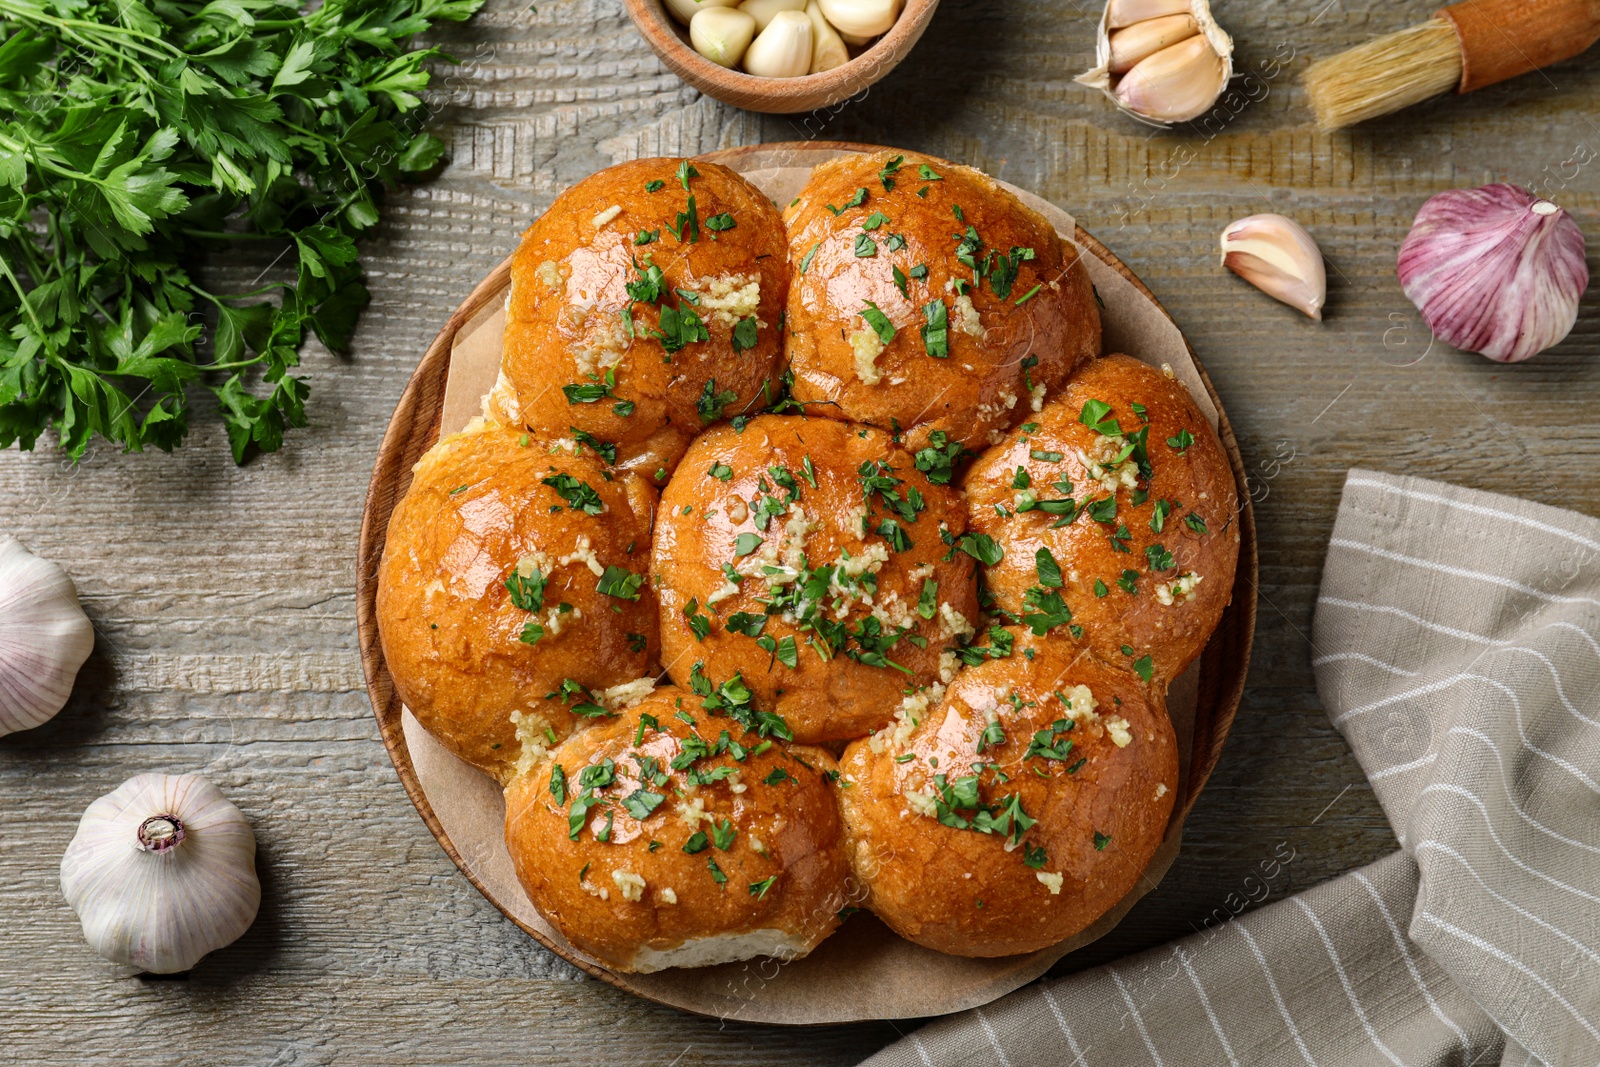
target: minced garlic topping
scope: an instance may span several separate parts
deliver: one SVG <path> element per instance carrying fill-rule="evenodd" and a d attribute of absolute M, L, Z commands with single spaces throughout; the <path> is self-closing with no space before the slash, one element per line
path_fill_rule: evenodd
<path fill-rule="evenodd" d="M 714 817 L 704 810 L 704 800 L 698 796 L 691 799 L 679 801 L 675 808 L 675 813 L 681 821 L 693 829 L 702 821 L 714 822 Z"/>
<path fill-rule="evenodd" d="M 577 371 L 582 375 L 600 375 L 619 364 L 630 345 L 630 335 L 621 317 L 617 315 L 606 319 L 598 328 L 589 330 L 586 335 L 584 344 L 573 347 L 572 352 Z"/>
<path fill-rule="evenodd" d="M 932 792 L 913 792 L 905 793 L 905 799 L 912 810 L 921 815 L 932 818 L 937 818 L 937 800 Z"/>
<path fill-rule="evenodd" d="M 617 217 L 622 211 L 621 205 L 613 205 L 594 215 L 592 222 L 595 229 L 600 229 Z"/>
<path fill-rule="evenodd" d="M 520 748 L 514 774 L 519 777 L 528 774 L 549 755 L 549 722 L 537 714 L 518 710 L 510 713 L 510 720 L 515 729 Z"/>
<path fill-rule="evenodd" d="M 656 898 L 667 904 L 675 905 L 679 902 L 674 889 L 670 887 L 664 887 L 656 892 Z"/>
<path fill-rule="evenodd" d="M 1192 572 L 1187 572 L 1169 584 L 1158 584 L 1154 586 L 1153 593 L 1158 602 L 1165 606 L 1170 606 L 1179 600 L 1186 601 L 1193 599 L 1196 588 L 1204 577 Z"/>
<path fill-rule="evenodd" d="M 647 883 L 643 877 L 633 872 L 619 870 L 612 873 L 612 878 L 622 894 L 624 900 L 633 901 L 641 900 Z"/>
<path fill-rule="evenodd" d="M 709 280 L 703 289 L 698 290 L 700 297 L 700 310 L 723 325 L 731 327 L 741 320 L 755 315 L 760 306 L 760 280 L 757 274 L 736 274 L 721 275 Z M 766 324 L 758 321 L 758 328 Z"/>
<path fill-rule="evenodd" d="M 564 281 L 564 276 L 560 264 L 552 260 L 547 260 L 540 263 L 536 272 L 541 281 L 553 289 L 560 289 Z"/>
<path fill-rule="evenodd" d="M 947 602 L 941 602 L 939 606 L 940 636 L 947 639 L 964 636 L 970 636 L 976 632 L 972 624 L 958 611 Z"/>
<path fill-rule="evenodd" d="M 558 560 L 559 564 L 578 562 L 584 563 L 596 577 L 604 576 L 604 568 L 600 563 L 591 546 L 591 541 L 587 535 L 579 535 L 574 542 L 574 551 Z"/>
<path fill-rule="evenodd" d="M 1062 691 L 1061 695 L 1066 698 L 1067 708 L 1067 716 L 1077 722 L 1095 722 L 1100 718 L 1095 712 L 1098 702 L 1088 687 L 1080 684 Z"/>
<path fill-rule="evenodd" d="M 598 694 L 598 702 L 609 710 L 616 711 L 631 707 L 650 696 L 655 686 L 655 677 L 643 677 L 605 689 Z"/>
<path fill-rule="evenodd" d="M 1095 480 L 1108 492 L 1115 493 L 1119 487 L 1137 489 L 1139 474 L 1138 463 L 1130 456 L 1117 463 L 1111 462 L 1124 450 L 1122 439 L 1099 435 L 1090 454 L 1082 450 L 1075 450 L 1078 458 L 1085 468 L 1090 478 Z"/>
<path fill-rule="evenodd" d="M 1132 737 L 1128 723 L 1124 718 L 1105 718 L 1103 722 L 1108 735 L 1117 747 L 1122 748 L 1126 747 L 1131 743 Z"/>
<path fill-rule="evenodd" d="M 877 385 L 883 376 L 875 364 L 876 359 L 882 352 L 885 344 L 873 330 L 859 330 L 850 334 L 848 340 L 853 352 L 857 377 L 867 385 Z"/>
<path fill-rule="evenodd" d="M 970 336 L 982 338 L 985 333 L 978 313 L 969 295 L 961 294 L 952 301 L 953 318 L 952 325 Z"/>
<path fill-rule="evenodd" d="M 1037 879 L 1048 888 L 1052 895 L 1059 895 L 1063 886 L 1064 876 L 1058 873 L 1040 871 L 1036 873 Z"/>

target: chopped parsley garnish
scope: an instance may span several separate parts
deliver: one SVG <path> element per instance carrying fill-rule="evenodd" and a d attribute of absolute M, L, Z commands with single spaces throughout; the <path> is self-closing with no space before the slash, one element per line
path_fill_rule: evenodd
<path fill-rule="evenodd" d="M 806 274 L 809 269 L 811 264 L 820 248 L 821 242 L 819 241 L 812 246 L 802 259 L 800 265 L 799 270 L 802 275 Z"/>
<path fill-rule="evenodd" d="M 1133 668 L 1135 672 L 1141 679 L 1147 683 L 1151 681 L 1153 674 L 1153 661 L 1151 655 L 1147 654 L 1134 661 Z"/>
<path fill-rule="evenodd" d="M 892 278 L 895 285 L 903 297 L 909 298 L 907 277 L 898 265 L 892 265 Z"/>
<path fill-rule="evenodd" d="M 1043 287 L 1043 283 L 1037 283 L 1030 289 L 1015 301 L 1015 306 L 1020 306 L 1026 303 L 1034 297 Z"/>
<path fill-rule="evenodd" d="M 776 873 L 763 880 L 749 884 L 749 894 L 761 900 L 779 877 Z"/>
<path fill-rule="evenodd" d="M 653 179 L 645 183 L 645 188 L 648 193 L 653 193 L 658 191 L 665 187 L 665 181 L 660 179 Z"/>
<path fill-rule="evenodd" d="M 1167 438 L 1166 443 L 1175 451 L 1181 455 L 1194 443 L 1194 436 L 1186 429 L 1181 429 L 1177 435 Z"/>
<path fill-rule="evenodd" d="M 942 300 L 936 298 L 925 305 L 922 309 L 926 322 L 920 329 L 926 353 L 931 357 L 940 359 L 947 358 L 949 354 L 948 315 L 946 307 Z"/>
<path fill-rule="evenodd" d="M 1116 500 L 1114 495 L 1088 503 L 1083 509 L 1094 522 L 1108 524 L 1116 520 Z"/>
<path fill-rule="evenodd" d="M 1117 584 L 1126 592 L 1130 594 L 1136 594 L 1136 581 L 1139 576 L 1136 571 L 1129 569 L 1125 569 L 1117 580 Z"/>
<path fill-rule="evenodd" d="M 705 221 L 705 227 L 714 232 L 723 232 L 735 228 L 736 223 L 732 213 L 721 213 L 708 217 Z"/>
<path fill-rule="evenodd" d="M 875 211 L 862 222 L 862 229 L 869 232 L 874 231 L 883 225 L 891 221 L 888 216 L 879 211 Z"/>
<path fill-rule="evenodd" d="M 707 473 L 708 477 L 712 477 L 724 482 L 730 481 L 734 473 L 732 468 L 727 464 L 719 461 L 714 463 Z"/>
<path fill-rule="evenodd" d="M 989 746 L 997 747 L 1006 743 L 1006 735 L 1002 725 L 997 718 L 987 722 L 980 734 L 977 743 L 977 753 L 983 753 Z"/>
<path fill-rule="evenodd" d="M 718 850 L 727 851 L 731 848 L 738 832 L 732 823 L 731 819 L 726 819 L 719 822 L 712 822 L 711 835 L 713 843 Z"/>
<path fill-rule="evenodd" d="M 1151 530 L 1158 533 L 1162 532 L 1167 518 L 1170 514 L 1174 506 L 1173 502 L 1158 498 L 1153 506 L 1153 512 L 1148 524 Z"/>
<path fill-rule="evenodd" d="M 636 602 L 640 597 L 640 591 L 644 578 L 643 573 L 636 573 L 615 565 L 607 565 L 597 584 L 597 591 L 603 594 Z"/>
<path fill-rule="evenodd" d="M 936 580 L 932 578 L 925 578 L 920 597 L 916 609 L 917 613 L 925 620 L 932 620 L 937 612 L 937 601 L 938 585 Z"/>
<path fill-rule="evenodd" d="M 659 328 L 648 331 L 651 336 L 657 338 L 667 353 L 675 353 L 691 343 L 708 341 L 710 337 L 708 329 L 698 313 L 680 302 L 676 308 L 665 304 L 659 306 L 658 311 Z"/>
<path fill-rule="evenodd" d="M 696 854 L 705 850 L 709 847 L 709 837 L 702 831 L 694 831 L 682 847 L 682 851 L 688 854 Z"/>
<path fill-rule="evenodd" d="M 737 321 L 731 333 L 731 345 L 735 353 L 750 350 L 756 346 L 758 339 L 759 322 L 753 315 Z"/>
<path fill-rule="evenodd" d="M 585 384 L 572 384 L 561 387 L 569 404 L 593 403 L 611 396 L 615 383 L 614 368 L 608 368 L 603 379 L 592 374 L 588 376 L 593 380 Z"/>
<path fill-rule="evenodd" d="M 1026 606 L 1035 610 L 1022 616 L 1022 622 L 1029 626 L 1034 636 L 1042 636 L 1054 627 L 1064 625 L 1071 621 L 1072 615 L 1059 592 L 1051 592 L 1035 587 L 1025 591 L 1024 602 Z"/>
<path fill-rule="evenodd" d="M 925 181 L 939 181 L 943 180 L 941 175 L 937 174 L 928 164 L 924 163 L 919 165 L 918 172 L 919 177 Z"/>
<path fill-rule="evenodd" d="M 558 805 L 564 805 L 566 801 L 566 788 L 567 782 L 564 768 L 559 764 L 554 764 L 548 789 Z"/>
<path fill-rule="evenodd" d="M 561 498 L 572 508 L 590 515 L 599 515 L 604 509 L 604 504 L 596 490 L 587 483 L 569 474 L 559 473 L 543 478 L 541 483 L 554 489 Z"/>
<path fill-rule="evenodd" d="M 648 817 L 666 798 L 661 794 L 650 791 L 641 786 L 622 800 L 623 808 L 636 820 L 641 821 Z"/>
<path fill-rule="evenodd" d="M 1059 588 L 1063 585 L 1063 578 L 1059 565 L 1048 547 L 1042 546 L 1036 550 L 1036 569 L 1040 587 Z"/>
<path fill-rule="evenodd" d="M 1095 830 L 1093 839 L 1096 850 L 1103 851 L 1106 846 L 1111 840 L 1110 836 Z"/>
<path fill-rule="evenodd" d="M 885 314 L 871 301 L 867 301 L 865 306 L 859 313 L 868 326 L 872 328 L 882 343 L 886 346 L 893 341 L 896 334 L 895 328 Z"/>
<path fill-rule="evenodd" d="M 929 435 L 929 446 L 915 452 L 913 457 L 916 468 L 927 475 L 928 481 L 935 485 L 946 485 L 950 483 L 956 466 L 961 462 L 965 450 L 960 442 L 950 440 L 945 430 L 934 430 Z"/>
<path fill-rule="evenodd" d="M 1027 867 L 1037 870 L 1042 869 L 1047 861 L 1047 850 L 1042 846 L 1035 847 L 1024 843 L 1024 863 Z"/>
<path fill-rule="evenodd" d="M 769 786 L 775 786 L 787 781 L 794 781 L 793 777 L 783 768 L 777 766 L 763 779 L 763 783 Z"/>
<path fill-rule="evenodd" d="M 1111 410 L 1109 405 L 1097 399 L 1091 399 L 1085 402 L 1079 416 L 1080 423 L 1105 436 L 1120 436 L 1122 431 L 1116 419 L 1107 418 Z"/>
<path fill-rule="evenodd" d="M 1024 759 L 1035 758 L 1065 762 L 1073 748 L 1072 738 L 1064 736 L 1075 728 L 1073 720 L 1064 718 L 1055 720 L 1048 728 L 1039 730 L 1034 734 L 1024 755 Z"/>
<path fill-rule="evenodd" d="M 1175 566 L 1175 560 L 1171 553 L 1162 545 L 1158 543 L 1146 547 L 1146 553 L 1149 564 L 1152 569 L 1158 571 L 1163 571 L 1171 569 Z"/>
<path fill-rule="evenodd" d="M 512 604 L 520 610 L 534 612 L 542 610 L 544 592 L 547 581 L 538 568 L 533 568 L 531 576 L 523 577 L 520 572 L 514 569 L 505 582 Z"/>
<path fill-rule="evenodd" d="M 1053 451 L 1034 449 L 1030 451 L 1030 458 L 1036 461 L 1052 463 L 1058 463 L 1063 460 L 1064 454 L 1058 451 Z"/>
<path fill-rule="evenodd" d="M 1204 534 L 1208 532 L 1208 528 L 1203 518 L 1196 513 L 1190 512 L 1184 519 L 1185 524 L 1192 530 L 1199 534 Z"/>
<path fill-rule="evenodd" d="M 749 532 L 745 532 L 738 535 L 735 542 L 734 558 L 741 558 L 754 552 L 766 540 L 759 535 Z"/>
<path fill-rule="evenodd" d="M 715 379 L 708 379 L 696 404 L 697 415 L 703 423 L 709 423 L 721 417 L 726 406 L 737 400 L 737 393 L 732 390 L 717 391 Z"/>
<path fill-rule="evenodd" d="M 687 160 L 681 160 L 676 171 L 676 177 L 684 190 L 688 191 L 690 179 L 701 175 L 691 162 Z"/>
<path fill-rule="evenodd" d="M 875 257 L 877 253 L 877 244 L 869 234 L 861 233 L 856 235 L 854 243 L 854 253 L 856 257 L 861 258 Z"/>
<path fill-rule="evenodd" d="M 588 432 L 576 427 L 569 426 L 569 430 L 572 434 L 575 441 L 588 446 L 607 464 L 614 464 L 616 460 L 616 445 L 598 439 Z"/>
<path fill-rule="evenodd" d="M 660 230 L 647 230 L 642 229 L 634 236 L 633 243 L 637 246 L 647 245 L 659 239 Z"/>
<path fill-rule="evenodd" d="M 720 886 L 725 886 L 728 878 L 716 862 L 714 858 L 708 858 L 707 867 L 711 874 L 714 881 Z"/>
<path fill-rule="evenodd" d="M 1109 589 L 1102 580 L 1097 578 L 1094 583 L 1093 588 L 1094 595 L 1098 598 L 1102 598 L 1109 594 Z"/>
<path fill-rule="evenodd" d="M 699 613 L 699 603 L 698 598 L 692 598 L 682 610 L 689 626 L 698 641 L 702 642 L 709 634 L 711 626 L 711 621 L 709 617 Z"/>
<path fill-rule="evenodd" d="M 1003 300 L 1009 298 L 1020 269 L 1020 263 L 1035 259 L 1034 248 L 1013 246 L 1007 254 L 994 259 L 992 267 L 987 268 L 989 283 L 996 296 Z"/>
<path fill-rule="evenodd" d="M 973 558 L 988 566 L 998 565 L 1004 555 L 1004 549 L 988 534 L 968 532 L 962 534 L 947 557 L 957 550 L 964 552 Z"/>
<path fill-rule="evenodd" d="M 760 635 L 769 617 L 760 613 L 738 612 L 729 616 L 724 624 L 727 632 L 739 634 L 753 638 Z"/>
<path fill-rule="evenodd" d="M 892 191 L 895 185 L 895 177 L 903 162 L 903 156 L 897 155 L 890 158 L 878 172 L 878 177 L 885 191 Z"/>

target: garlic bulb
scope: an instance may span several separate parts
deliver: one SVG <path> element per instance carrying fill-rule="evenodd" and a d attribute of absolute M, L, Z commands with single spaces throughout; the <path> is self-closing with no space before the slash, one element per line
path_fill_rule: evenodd
<path fill-rule="evenodd" d="M 1120 108 L 1144 120 L 1161 125 L 1192 120 L 1206 113 L 1221 95 L 1232 73 L 1233 42 L 1210 15 L 1209 0 L 1109 0 L 1099 22 L 1096 67 L 1076 78 L 1077 82 L 1102 90 Z"/>
<path fill-rule="evenodd" d="M 1446 191 L 1428 200 L 1419 211 L 1399 253 L 1398 273 L 1402 288 L 1436 337 L 1459 349 L 1477 352 L 1502 363 L 1522 361 L 1564 339 L 1575 324 L 1579 301 L 1589 281 L 1584 237 L 1576 222 L 1562 209 L 1516 185 L 1497 183 L 1474 189 Z"/>
<path fill-rule="evenodd" d="M 813 47 L 811 22 L 803 11 L 782 11 L 773 16 L 766 29 L 757 36 L 744 55 L 743 64 L 746 71 L 757 76 L 783 78 L 802 76 L 809 72 Z"/>
<path fill-rule="evenodd" d="M 757 19 L 743 9 L 712 7 L 696 13 L 690 24 L 690 42 L 698 53 L 720 66 L 731 68 L 737 65 L 756 34 Z"/>
<path fill-rule="evenodd" d="M 81 608 L 72 580 L 57 566 L 34 555 L 13 538 L 0 539 L 0 736 L 39 726 L 54 716 L 66 703 L 78 672 L 93 648 L 94 628 Z"/>
<path fill-rule="evenodd" d="M 1227 226 L 1221 236 L 1222 264 L 1272 297 L 1301 311 L 1314 320 L 1319 320 L 1326 297 L 1326 275 L 1322 256 L 1315 242 L 1306 231 L 1291 219 L 1277 214 L 1259 214 L 1240 219 Z"/>
<path fill-rule="evenodd" d="M 205 955 L 236 940 L 253 922 L 260 903 L 260 886 L 254 867 L 255 837 L 243 814 L 206 780 L 194 775 L 140 774 L 89 805 L 61 863 L 62 892 L 82 921 L 85 938 L 96 952 L 110 960 L 156 974 L 188 971 Z"/>

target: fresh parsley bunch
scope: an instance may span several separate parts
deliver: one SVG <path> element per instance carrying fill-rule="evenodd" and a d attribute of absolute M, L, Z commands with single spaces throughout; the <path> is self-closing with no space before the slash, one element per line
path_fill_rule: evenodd
<path fill-rule="evenodd" d="M 98 433 L 131 451 L 182 444 L 193 390 L 207 388 L 217 397 L 236 462 L 251 449 L 276 450 L 287 426 L 304 426 L 307 385 L 291 373 L 309 329 L 336 353 L 344 351 L 369 294 L 362 284 L 355 239 L 378 221 L 377 201 L 384 187 L 435 168 L 445 146 L 421 129 L 428 112 L 417 95 L 430 82 L 425 62 L 448 55 L 409 43 L 436 20 L 465 20 L 484 0 L 327 0 L 313 10 L 285 0 L 0 0 L 0 446 L 29 448 L 48 427 L 75 459 Z M 195 272 L 207 253 L 247 240 L 281 248 L 280 265 L 296 267 L 296 281 L 228 295 L 207 290 Z M 211 318 L 217 325 L 208 345 L 200 335 Z"/>

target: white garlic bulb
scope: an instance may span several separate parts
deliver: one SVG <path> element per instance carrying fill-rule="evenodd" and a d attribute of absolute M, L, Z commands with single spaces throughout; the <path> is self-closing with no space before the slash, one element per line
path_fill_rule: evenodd
<path fill-rule="evenodd" d="M 1296 222 L 1280 214 L 1259 214 L 1236 220 L 1224 229 L 1220 242 L 1223 265 L 1267 294 L 1317 320 L 1321 319 L 1326 296 L 1326 275 L 1322 254 L 1312 237 Z"/>
<path fill-rule="evenodd" d="M 1452 190 L 1434 196 L 1423 205 L 1399 252 L 1398 275 L 1403 289 L 1436 337 L 1459 349 L 1480 353 L 1497 362 L 1522 361 L 1564 339 L 1575 324 L 1580 299 L 1589 282 L 1584 237 L 1576 222 L 1564 210 L 1516 185 L 1497 183 L 1474 189 Z"/>
<path fill-rule="evenodd" d="M 82 922 L 85 938 L 100 956 L 159 975 L 190 970 L 204 955 L 237 940 L 256 918 L 261 892 L 255 869 L 255 837 L 243 814 L 213 785 L 196 775 L 138 774 L 87 808 L 61 862 L 62 891 Z"/>
<path fill-rule="evenodd" d="M 1233 40 L 1216 22 L 1209 9 L 1209 0 L 1109 0 L 1100 20 L 1097 41 L 1097 66 L 1074 80 L 1102 91 L 1121 109 L 1141 119 L 1161 126 L 1195 119 L 1206 113 L 1218 100 L 1232 75 Z"/>
<path fill-rule="evenodd" d="M 80 606 L 72 580 L 57 565 L 35 556 L 13 538 L 0 539 L 0 736 L 39 726 L 54 716 L 66 703 L 78 672 L 94 647 L 94 627 Z"/>

